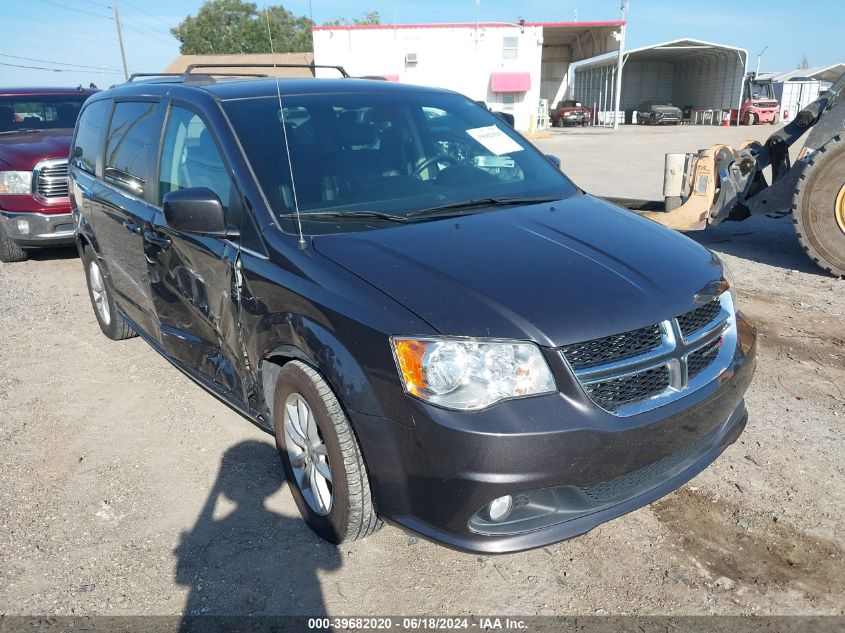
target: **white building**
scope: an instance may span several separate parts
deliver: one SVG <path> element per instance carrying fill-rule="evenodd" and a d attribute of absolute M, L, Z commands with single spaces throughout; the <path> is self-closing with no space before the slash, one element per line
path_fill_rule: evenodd
<path fill-rule="evenodd" d="M 845 71 L 845 64 L 840 63 L 828 66 L 805 69 L 800 69 L 778 73 L 760 73 L 760 79 L 771 79 L 773 83 L 774 93 L 780 105 L 779 122 L 787 123 L 793 120 L 798 112 L 818 98 L 821 93 Z"/>
<path fill-rule="evenodd" d="M 512 112 L 517 129 L 527 130 L 542 110 L 565 98 L 571 63 L 618 50 L 617 34 L 624 22 L 540 23 L 486 23 L 313 26 L 314 63 L 318 65 L 342 65 L 352 76 L 380 76 L 390 80 L 451 89 L 476 100 L 484 100 L 492 109 Z M 331 76 L 333 71 L 317 69 L 317 76 Z"/>

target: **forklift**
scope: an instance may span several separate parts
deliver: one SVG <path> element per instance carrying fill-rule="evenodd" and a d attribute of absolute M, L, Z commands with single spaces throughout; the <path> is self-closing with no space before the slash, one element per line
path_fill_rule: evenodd
<path fill-rule="evenodd" d="M 740 221 L 759 213 L 778 218 L 791 215 L 798 240 L 811 259 L 821 268 L 834 276 L 845 277 L 845 93 L 845 73 L 816 100 L 801 110 L 791 122 L 762 142 L 746 141 L 738 149 L 727 145 L 715 145 L 695 153 L 666 153 L 664 175 L 663 204 L 615 198 L 609 200 L 666 226 L 681 231 L 695 231 L 727 221 Z M 809 131 L 808 136 L 795 162 L 790 161 L 789 148 Z M 771 167 L 771 182 L 767 181 L 763 171 Z"/>

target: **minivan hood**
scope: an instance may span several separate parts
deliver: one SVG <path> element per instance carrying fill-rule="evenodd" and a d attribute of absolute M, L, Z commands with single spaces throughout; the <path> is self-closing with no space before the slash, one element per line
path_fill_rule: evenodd
<path fill-rule="evenodd" d="M 41 160 L 51 158 L 66 158 L 69 154 L 69 150 L 73 129 L 69 128 L 41 130 L 36 132 L 15 134 L 0 134 L 0 159 L 10 165 L 13 170 L 30 170 Z"/>
<path fill-rule="evenodd" d="M 316 236 L 313 242 L 316 251 L 365 280 L 421 317 L 442 334 L 529 340 L 552 347 L 643 327 L 683 313 L 695 307 L 694 296 L 721 278 L 721 264 L 712 253 L 684 236 L 589 195 L 580 195 L 555 203 L 494 210 L 473 215 L 370 231 Z M 418 332 L 394 332 L 413 336 Z"/>

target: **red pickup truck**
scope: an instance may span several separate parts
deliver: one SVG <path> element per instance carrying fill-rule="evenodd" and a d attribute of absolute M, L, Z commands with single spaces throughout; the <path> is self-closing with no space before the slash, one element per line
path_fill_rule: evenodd
<path fill-rule="evenodd" d="M 67 167 L 70 143 L 77 117 L 83 103 L 95 91 L 75 88 L 31 88 L 9 89 L 0 88 L 0 262 L 23 261 L 27 256 L 27 250 L 31 248 L 72 244 L 74 240 L 74 226 L 71 218 L 68 194 Z"/>

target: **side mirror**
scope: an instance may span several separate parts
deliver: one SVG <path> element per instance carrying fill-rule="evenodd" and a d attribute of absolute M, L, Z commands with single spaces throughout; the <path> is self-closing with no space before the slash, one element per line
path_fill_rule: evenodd
<path fill-rule="evenodd" d="M 514 115 L 509 113 L 503 112 L 492 112 L 497 116 L 506 122 L 509 126 L 513 128 L 515 123 Z"/>
<path fill-rule="evenodd" d="M 556 168 L 560 169 L 561 167 L 561 159 L 555 155 L 547 154 L 545 156 L 547 160 L 553 164 Z"/>
<path fill-rule="evenodd" d="M 219 197 L 210 189 L 202 187 L 180 189 L 165 194 L 163 201 L 163 211 L 167 225 L 175 230 L 187 233 L 214 236 L 231 236 L 232 232 L 228 230 L 224 209 Z"/>

